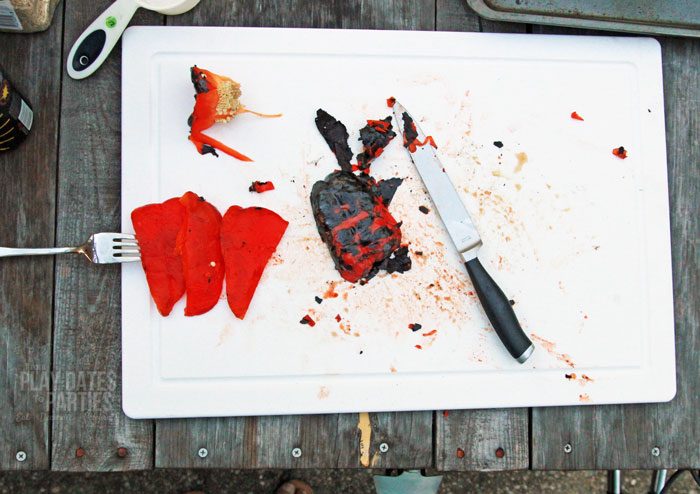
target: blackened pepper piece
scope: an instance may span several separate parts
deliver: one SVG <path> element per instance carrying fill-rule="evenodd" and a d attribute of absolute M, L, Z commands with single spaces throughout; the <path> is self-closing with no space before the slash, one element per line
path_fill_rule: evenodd
<path fill-rule="evenodd" d="M 319 131 L 336 157 L 341 169 L 348 172 L 352 171 L 352 166 L 350 162 L 353 156 L 347 141 L 349 136 L 346 127 L 339 121 L 322 109 L 318 109 L 315 121 L 317 127 Z"/>
<path fill-rule="evenodd" d="M 393 218 L 380 196 L 376 193 L 370 177 L 361 178 L 348 171 L 338 171 L 330 174 L 325 180 L 314 183 L 311 194 L 311 205 L 319 234 L 328 247 L 337 269 L 343 278 L 353 283 L 363 279 L 370 279 L 381 269 L 391 268 L 395 271 L 405 270 L 407 260 L 410 268 L 407 252 L 391 255 L 400 249 L 401 238 L 400 223 Z"/>
<path fill-rule="evenodd" d="M 396 272 L 402 273 L 409 270 L 412 265 L 411 260 L 408 256 L 408 248 L 404 246 L 393 252 L 391 256 L 385 259 L 380 266 L 380 269 L 385 269 L 389 274 Z"/>
<path fill-rule="evenodd" d="M 418 135 L 416 127 L 410 115 L 405 111 L 402 116 L 403 117 L 404 127 L 403 131 L 404 137 L 404 147 L 409 148 L 413 142 L 417 139 Z"/>
<path fill-rule="evenodd" d="M 391 124 L 392 117 L 389 116 L 381 120 L 368 120 L 367 125 L 360 130 L 360 136 L 359 140 L 363 143 L 364 148 L 363 152 L 357 155 L 357 164 L 359 170 L 368 170 L 371 162 L 377 157 L 381 155 L 384 149 L 396 135 Z"/>
<path fill-rule="evenodd" d="M 371 189 L 373 194 L 381 198 L 384 206 L 389 206 L 394 196 L 397 189 L 403 181 L 403 179 L 395 177 L 390 179 L 377 181 L 372 177 L 365 174 L 363 174 L 356 177 L 361 181 L 367 184 L 367 186 Z"/>

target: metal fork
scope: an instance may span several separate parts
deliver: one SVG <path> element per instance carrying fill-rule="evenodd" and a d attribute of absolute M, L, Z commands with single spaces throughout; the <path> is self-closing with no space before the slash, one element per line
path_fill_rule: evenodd
<path fill-rule="evenodd" d="M 12 248 L 0 247 L 0 257 L 47 255 L 51 255 L 67 253 L 76 253 L 84 255 L 90 261 L 97 264 L 132 262 L 140 261 L 140 251 L 134 235 L 121 233 L 95 233 L 86 242 L 79 246 L 75 247 L 40 248 Z"/>

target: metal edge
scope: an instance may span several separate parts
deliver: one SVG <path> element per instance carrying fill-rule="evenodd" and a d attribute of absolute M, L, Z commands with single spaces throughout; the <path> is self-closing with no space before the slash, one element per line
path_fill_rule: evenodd
<path fill-rule="evenodd" d="M 574 28 L 613 31 L 652 35 L 664 35 L 700 38 L 700 30 L 695 30 L 629 22 L 614 22 L 601 20 L 579 19 L 564 17 L 500 12 L 492 9 L 482 0 L 465 0 L 467 5 L 480 16 L 488 20 L 510 22 L 556 26 Z"/>

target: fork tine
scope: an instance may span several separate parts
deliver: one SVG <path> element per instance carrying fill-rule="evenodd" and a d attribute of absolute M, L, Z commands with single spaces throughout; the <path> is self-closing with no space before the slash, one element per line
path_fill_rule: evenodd
<path fill-rule="evenodd" d="M 134 243 L 123 243 L 119 244 L 115 244 L 113 245 L 113 249 L 118 250 L 126 250 L 132 248 L 130 249 L 140 250 L 140 248 L 138 244 Z"/>
<path fill-rule="evenodd" d="M 92 235 L 89 244 L 90 251 L 88 256 L 94 263 L 114 263 L 135 262 L 141 260 L 140 251 L 138 242 L 133 234 L 121 233 L 104 232 Z"/>

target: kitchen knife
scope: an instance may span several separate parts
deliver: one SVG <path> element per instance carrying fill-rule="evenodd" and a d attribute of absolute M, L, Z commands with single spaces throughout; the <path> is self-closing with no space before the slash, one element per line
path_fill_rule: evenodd
<path fill-rule="evenodd" d="M 437 156 L 431 141 L 415 122 L 413 118 L 400 103 L 395 102 L 393 108 L 396 124 L 404 135 L 404 143 L 453 242 L 465 262 L 467 271 L 471 279 L 478 297 L 488 318 L 502 342 L 511 355 L 520 363 L 525 362 L 531 355 L 534 349 L 532 342 L 523 331 L 508 299 L 479 261 L 477 253 L 482 244 L 481 238 L 471 218 Z"/>

